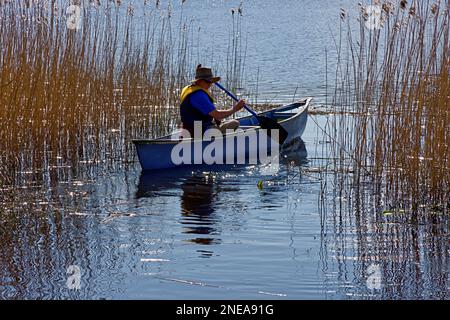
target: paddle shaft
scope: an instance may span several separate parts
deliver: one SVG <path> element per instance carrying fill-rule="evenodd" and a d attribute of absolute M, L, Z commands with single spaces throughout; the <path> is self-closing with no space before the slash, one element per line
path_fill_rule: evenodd
<path fill-rule="evenodd" d="M 217 82 L 216 81 L 215 85 L 225 92 L 227 95 L 237 102 L 240 100 L 230 92 L 219 83 Z M 258 115 L 251 109 L 246 105 L 244 105 L 244 108 L 249 112 L 255 117 L 258 118 Z"/>
<path fill-rule="evenodd" d="M 251 109 L 246 105 L 244 105 L 245 109 L 253 115 L 258 122 L 261 128 L 268 130 L 268 135 L 271 136 L 271 130 L 278 130 L 279 134 L 279 139 L 278 141 L 281 146 L 288 137 L 288 132 L 275 120 L 267 117 L 258 115 Z M 214 84 L 226 93 L 226 94 L 234 100 L 239 101 L 237 97 L 236 97 L 219 83 L 217 82 Z"/>

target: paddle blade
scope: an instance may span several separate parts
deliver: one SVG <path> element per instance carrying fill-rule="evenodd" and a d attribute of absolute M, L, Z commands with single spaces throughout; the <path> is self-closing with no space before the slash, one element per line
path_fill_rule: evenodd
<path fill-rule="evenodd" d="M 261 116 L 257 116 L 257 118 L 262 129 L 267 129 L 268 131 L 268 136 L 272 135 L 271 134 L 271 130 L 277 129 L 279 132 L 279 145 L 281 146 L 287 138 L 288 134 L 288 132 L 275 120 L 267 117 Z"/>

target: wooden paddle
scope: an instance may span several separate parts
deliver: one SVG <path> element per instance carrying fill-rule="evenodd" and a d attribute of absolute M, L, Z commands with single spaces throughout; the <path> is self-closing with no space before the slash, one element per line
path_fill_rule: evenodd
<path fill-rule="evenodd" d="M 244 105 L 244 108 L 249 112 L 256 118 L 259 123 L 260 127 L 263 129 L 267 129 L 268 136 L 271 136 L 271 130 L 277 129 L 279 132 L 279 145 L 282 145 L 286 139 L 288 135 L 288 132 L 275 120 L 264 116 L 258 115 L 251 109 L 246 105 Z M 237 102 L 239 101 L 237 97 L 235 96 L 220 84 L 221 83 L 216 82 L 215 85 L 225 92 L 227 95 Z"/>

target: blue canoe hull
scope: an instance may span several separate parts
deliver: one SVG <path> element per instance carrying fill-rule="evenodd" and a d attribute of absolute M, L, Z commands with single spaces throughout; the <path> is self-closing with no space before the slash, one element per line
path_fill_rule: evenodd
<path fill-rule="evenodd" d="M 143 170 L 154 170 L 171 168 L 189 165 L 223 165 L 232 163 L 239 164 L 251 164 L 261 162 L 261 156 L 270 155 L 274 145 L 265 139 L 260 130 L 254 117 L 249 116 L 237 119 L 244 130 L 236 134 L 228 135 L 224 135 L 223 141 L 219 139 L 214 140 L 215 146 L 228 146 L 219 153 L 212 152 L 213 158 L 203 157 L 199 156 L 199 152 L 206 151 L 212 147 L 212 141 L 206 141 L 190 139 L 186 139 L 181 142 L 177 139 L 173 139 L 173 135 L 166 136 L 155 139 L 139 139 L 133 140 L 141 166 Z M 287 145 L 296 138 L 301 137 L 306 127 L 308 108 L 312 98 L 307 98 L 298 102 L 261 113 L 261 115 L 278 120 L 281 126 L 288 132 L 288 136 L 283 145 Z M 186 161 L 180 163 L 176 158 L 174 161 L 174 154 L 181 154 Z M 180 147 L 185 151 L 179 153 Z"/>

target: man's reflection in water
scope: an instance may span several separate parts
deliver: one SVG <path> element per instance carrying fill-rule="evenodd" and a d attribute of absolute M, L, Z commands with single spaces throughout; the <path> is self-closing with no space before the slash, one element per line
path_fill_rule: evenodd
<path fill-rule="evenodd" d="M 217 244 L 222 240 L 210 236 L 219 233 L 216 223 L 216 219 L 214 215 L 214 209 L 213 205 L 217 192 L 217 186 L 213 174 L 199 174 L 188 177 L 182 184 L 181 208 L 183 217 L 182 224 L 186 225 L 183 229 L 183 233 L 195 235 L 196 236 L 186 241 L 204 245 Z M 211 256 L 212 252 L 205 250 L 199 250 L 203 257 Z"/>
<path fill-rule="evenodd" d="M 213 174 L 200 172 L 194 173 L 190 170 L 172 170 L 157 172 L 143 172 L 140 177 L 136 198 L 148 198 L 169 196 L 173 197 L 177 190 L 179 190 L 181 181 L 181 221 L 183 227 L 182 232 L 190 237 L 184 241 L 202 245 L 210 245 L 222 243 L 216 236 L 219 232 L 218 225 L 216 224 L 217 218 L 214 214 L 214 203 L 218 188 L 217 182 Z M 198 250 L 203 258 L 213 256 L 213 252 L 206 250 Z"/>

